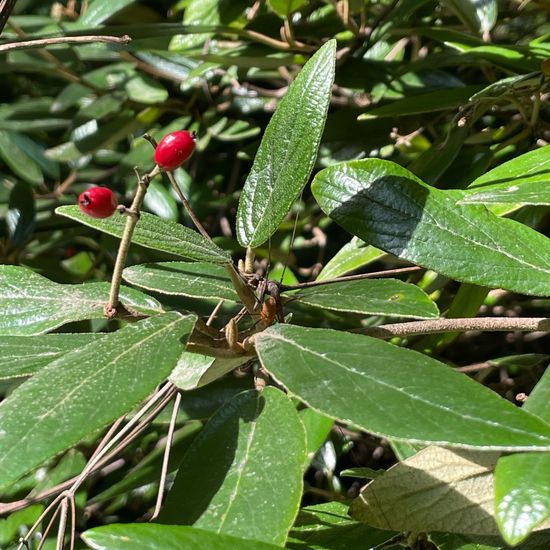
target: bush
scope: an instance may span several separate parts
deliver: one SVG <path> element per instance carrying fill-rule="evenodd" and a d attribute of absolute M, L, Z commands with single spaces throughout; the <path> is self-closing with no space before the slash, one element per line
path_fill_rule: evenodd
<path fill-rule="evenodd" d="M 0 540 L 5 547 L 18 547 L 163 548 L 398 548 L 451 550 L 549 547 L 550 505 L 550 377 L 545 373 L 550 287 L 547 178 L 550 172 L 547 105 L 550 46 L 544 3 L 511 1 L 310 1 L 226 2 L 218 0 L 151 2 L 93 0 L 88 3 L 5 2 L 5 15 L 14 10 L 3 33 L 4 82 L 0 112 L 1 303 L 0 506 Z M 184 129 L 184 158 L 155 166 L 154 150 L 161 137 Z M 95 185 L 112 189 L 121 204 L 77 205 L 77 196 L 110 201 L 110 195 L 88 190 Z"/>

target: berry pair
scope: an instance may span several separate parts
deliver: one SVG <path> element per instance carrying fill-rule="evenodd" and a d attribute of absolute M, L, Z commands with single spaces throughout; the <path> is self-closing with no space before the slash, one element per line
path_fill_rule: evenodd
<path fill-rule="evenodd" d="M 169 171 L 173 171 L 184 163 L 192 154 L 195 148 L 195 135 L 187 131 L 183 130 L 170 133 L 163 138 L 155 149 L 155 161 L 158 166 L 164 170 Z M 92 217 L 99 218 L 106 218 L 111 216 L 117 208 L 118 203 L 114 194 L 110 189 L 103 187 L 93 187 L 83 192 L 79 197 L 78 202 L 81 210 Z"/>

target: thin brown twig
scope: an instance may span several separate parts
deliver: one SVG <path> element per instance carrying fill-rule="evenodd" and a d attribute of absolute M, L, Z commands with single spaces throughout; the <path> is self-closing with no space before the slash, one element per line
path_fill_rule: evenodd
<path fill-rule="evenodd" d="M 39 48 L 61 44 L 84 44 L 101 42 L 102 43 L 125 44 L 129 43 L 131 39 L 127 34 L 120 37 L 116 36 L 96 35 L 92 36 L 71 36 L 28 40 L 8 43 L 0 45 L 0 54 L 11 51 L 20 49 Z"/>
<path fill-rule="evenodd" d="M 306 282 L 293 285 L 281 285 L 280 290 L 282 292 L 332 284 L 338 282 L 342 282 L 367 279 L 377 277 L 387 277 L 399 274 L 416 272 L 424 268 L 417 266 L 412 266 L 410 267 L 399 268 L 381 271 L 348 276 L 339 277 L 325 280 Z"/>
<path fill-rule="evenodd" d="M 173 409 L 165 445 L 165 451 L 163 456 L 163 460 L 160 477 L 157 499 L 154 511 L 150 521 L 154 520 L 159 515 L 162 504 L 168 470 L 170 454 L 177 417 L 181 400 L 181 392 L 176 392 Z"/>
<path fill-rule="evenodd" d="M 459 318 L 416 321 L 383 325 L 375 327 L 364 327 L 350 331 L 384 339 L 396 337 L 405 337 L 436 333 L 451 332 L 481 331 L 506 332 L 516 331 L 527 332 L 542 331 L 546 332 L 550 331 L 550 318 L 519 318 L 479 317 L 481 318 Z"/>

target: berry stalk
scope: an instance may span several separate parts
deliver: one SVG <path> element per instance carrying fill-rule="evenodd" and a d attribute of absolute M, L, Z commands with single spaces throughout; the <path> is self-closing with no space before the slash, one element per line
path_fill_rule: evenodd
<path fill-rule="evenodd" d="M 126 262 L 134 230 L 139 219 L 139 215 L 148 186 L 153 177 L 159 173 L 159 167 L 155 166 L 151 172 L 140 177 L 136 169 L 136 174 L 138 178 L 138 183 L 137 190 L 130 208 L 125 211 L 128 214 L 125 226 L 121 239 L 114 267 L 108 304 L 105 307 L 105 315 L 110 318 L 116 315 L 119 302 L 119 295 L 122 279 L 122 275 Z"/>

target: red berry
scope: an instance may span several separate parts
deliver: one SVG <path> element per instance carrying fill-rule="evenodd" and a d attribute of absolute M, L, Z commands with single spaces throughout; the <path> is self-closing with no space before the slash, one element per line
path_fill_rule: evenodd
<path fill-rule="evenodd" d="M 167 171 L 173 171 L 184 163 L 192 154 L 195 148 L 195 137 L 193 133 L 184 130 L 173 132 L 165 136 L 160 142 L 156 148 L 155 153 L 155 162 L 163 169 Z"/>
<path fill-rule="evenodd" d="M 80 194 L 78 201 L 80 209 L 87 214 L 96 218 L 105 218 L 109 217 L 115 212 L 118 203 L 115 195 L 110 189 L 103 187 L 93 187 Z"/>

